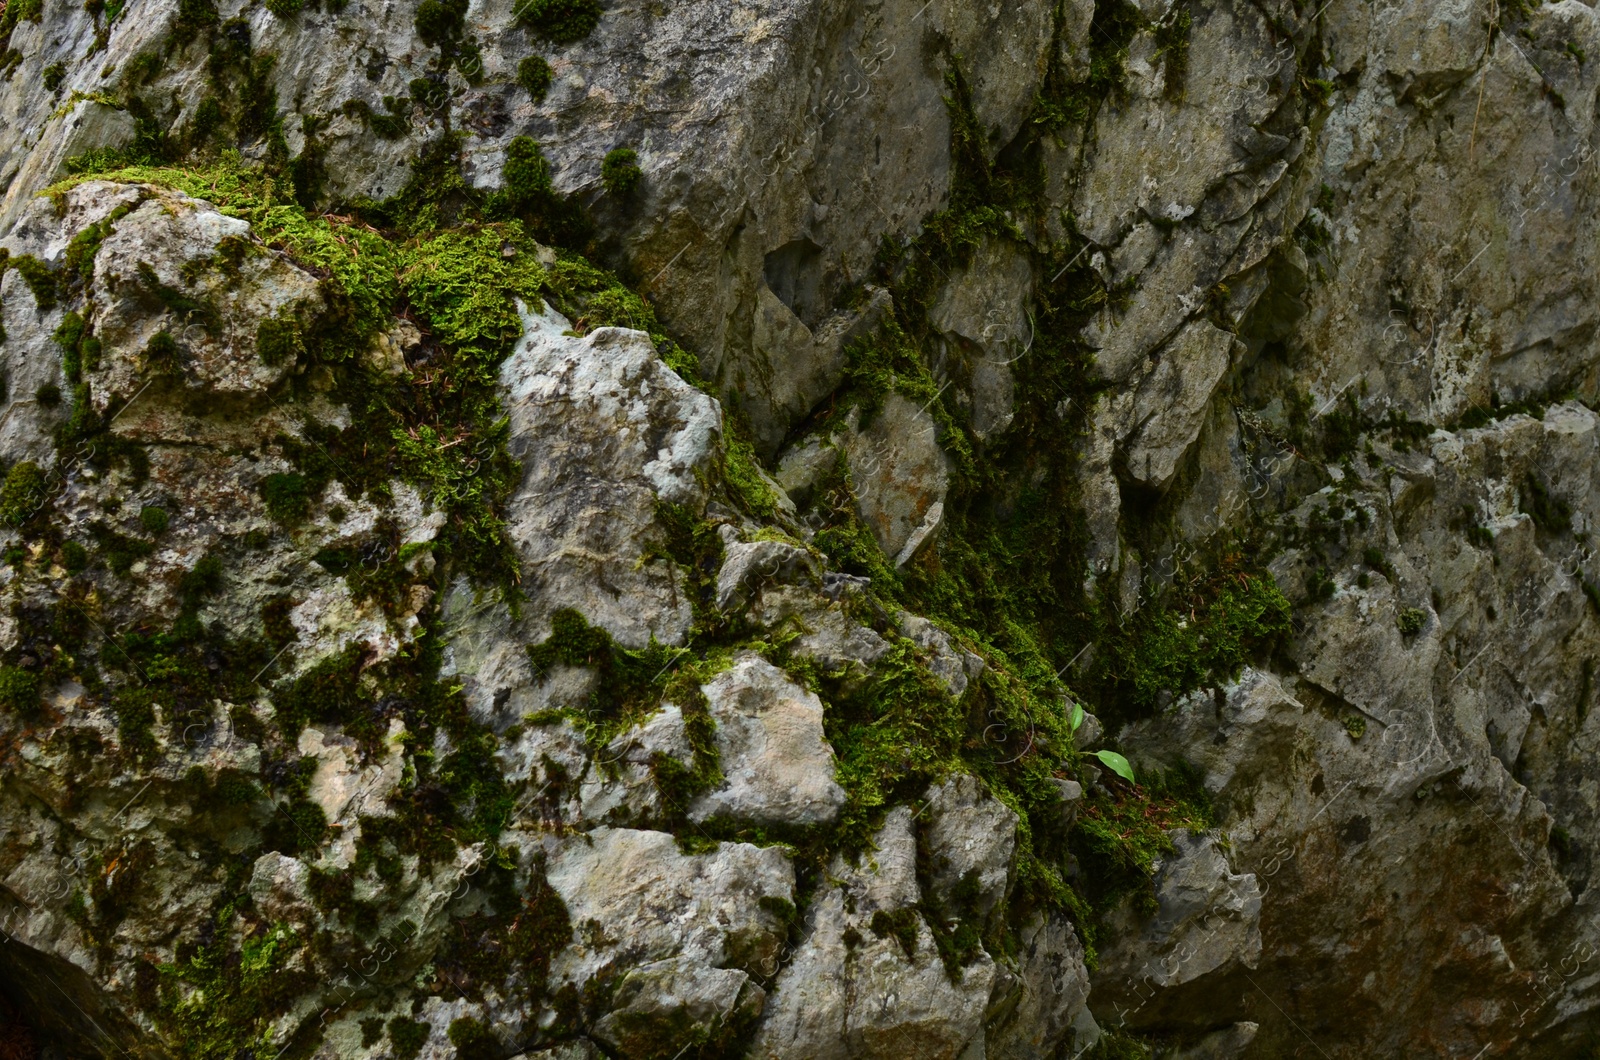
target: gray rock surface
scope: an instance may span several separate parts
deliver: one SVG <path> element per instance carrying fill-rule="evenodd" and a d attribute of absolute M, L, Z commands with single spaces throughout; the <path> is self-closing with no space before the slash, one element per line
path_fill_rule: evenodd
<path fill-rule="evenodd" d="M 799 686 L 757 654 L 746 654 L 735 660 L 734 665 L 703 686 L 711 717 L 716 724 L 716 743 L 724 779 L 721 785 L 694 801 L 689 815 L 700 822 L 716 817 L 767 824 L 808 825 L 833 821 L 843 806 L 846 794 L 834 779 L 834 756 L 823 735 L 823 705 L 817 696 Z"/>

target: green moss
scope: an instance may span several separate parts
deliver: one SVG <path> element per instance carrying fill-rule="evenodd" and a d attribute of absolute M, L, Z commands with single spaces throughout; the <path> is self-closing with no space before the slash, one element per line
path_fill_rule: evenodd
<path fill-rule="evenodd" d="M 1427 613 L 1420 608 L 1406 607 L 1397 611 L 1396 622 L 1397 627 L 1403 635 L 1410 636 L 1420 632 L 1426 623 Z"/>
<path fill-rule="evenodd" d="M 74 541 L 65 541 L 60 548 L 60 562 L 63 568 L 70 574 L 78 573 L 87 568 L 89 561 L 88 550 L 81 543 Z"/>
<path fill-rule="evenodd" d="M 467 0 L 421 0 L 414 18 L 414 26 L 419 37 L 429 46 L 440 47 L 459 37 L 464 30 L 465 16 L 468 6 Z"/>
<path fill-rule="evenodd" d="M 602 182 L 608 192 L 616 197 L 624 197 L 632 193 L 642 178 L 642 173 L 637 163 L 637 152 L 631 148 L 619 147 L 608 152 L 602 162 Z"/>
<path fill-rule="evenodd" d="M 264 6 L 275 16 L 280 19 L 288 19 L 299 13 L 305 4 L 305 0 L 263 0 Z"/>
<path fill-rule="evenodd" d="M 55 92 L 65 80 L 66 70 L 65 64 L 58 62 L 45 67 L 41 79 L 46 91 Z"/>
<path fill-rule="evenodd" d="M 547 60 L 540 56 L 527 56 L 518 63 L 517 81 L 529 94 L 535 103 L 543 102 L 553 82 L 553 72 Z"/>
<path fill-rule="evenodd" d="M 0 666 L 0 708 L 13 715 L 28 719 L 36 716 L 41 705 L 42 683 L 40 674 L 11 666 Z"/>
<path fill-rule="evenodd" d="M 0 523 L 10 527 L 20 527 L 43 505 L 47 497 L 47 479 L 43 470 L 33 461 L 20 461 L 7 472 L 4 482 L 0 487 Z"/>
<path fill-rule="evenodd" d="M 894 937 L 901 947 L 908 961 L 914 960 L 917 948 L 918 936 L 921 917 L 915 909 L 907 907 L 890 911 L 879 910 L 874 913 L 870 923 L 870 929 L 878 938 Z"/>
<path fill-rule="evenodd" d="M 359 120 L 380 139 L 393 141 L 403 138 L 410 131 L 410 119 L 404 103 L 392 96 L 387 96 L 382 100 L 388 113 L 377 112 L 366 100 L 349 100 L 341 107 L 344 113 Z M 434 83 L 418 79 L 412 82 L 411 93 L 426 105 L 437 106 L 444 101 L 419 96 L 418 84 L 431 87 Z M 444 86 L 437 86 L 441 94 Z"/>
<path fill-rule="evenodd" d="M 599 23 L 602 13 L 600 0 L 527 0 L 518 5 L 516 13 L 520 22 L 540 37 L 557 44 L 574 43 L 587 37 Z"/>
<path fill-rule="evenodd" d="M 307 516 L 312 498 L 306 477 L 298 472 L 268 474 L 258 488 L 269 513 L 274 520 L 286 525 L 292 525 L 302 520 Z"/>
<path fill-rule="evenodd" d="M 398 1016 L 391 1019 L 388 1024 L 388 1035 L 394 1051 L 395 1060 L 416 1060 L 430 1033 L 429 1024 L 402 1016 Z"/>
<path fill-rule="evenodd" d="M 313 985 L 311 972 L 285 967 L 297 947 L 294 934 L 283 925 L 235 938 L 229 937 L 235 914 L 234 906 L 228 904 L 216 917 L 215 941 L 180 948 L 178 961 L 160 966 L 160 1006 L 155 1021 L 171 1039 L 183 1043 L 183 1055 L 192 1060 L 232 1060 L 241 1054 L 276 1055 L 283 1047 L 273 1042 L 271 1021 L 286 1011 L 294 998 Z"/>
<path fill-rule="evenodd" d="M 45 263 L 30 255 L 19 255 L 10 258 L 10 266 L 18 270 L 34 297 L 37 307 L 42 311 L 54 308 L 58 303 L 58 283 L 56 275 Z"/>
<path fill-rule="evenodd" d="M 147 505 L 141 508 L 139 515 L 140 524 L 147 533 L 158 535 L 165 532 L 169 524 L 169 516 L 165 509 L 157 506 Z"/>
<path fill-rule="evenodd" d="M 456 1048 L 456 1056 L 462 1060 L 498 1060 L 503 1051 L 495 1038 L 479 1019 L 468 1017 L 461 1017 L 452 1021 L 447 1032 L 449 1039 Z"/>
<path fill-rule="evenodd" d="M 777 495 L 760 472 L 760 466 L 752 444 L 737 438 L 729 437 L 725 440 L 724 478 L 730 489 L 748 512 L 765 517 L 771 517 L 777 509 Z"/>

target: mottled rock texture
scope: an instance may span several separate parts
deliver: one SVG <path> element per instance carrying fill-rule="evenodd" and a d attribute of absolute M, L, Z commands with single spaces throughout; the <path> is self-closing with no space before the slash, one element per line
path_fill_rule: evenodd
<path fill-rule="evenodd" d="M 0 1047 L 19 1057 L 534 1058 L 1572 1057 L 1600 1035 L 1596 666 L 1600 655 L 1600 298 L 1595 289 L 1600 17 L 1587 2 L 1178 0 L 596 3 L 592 1 L 9 0 L 0 16 Z"/>

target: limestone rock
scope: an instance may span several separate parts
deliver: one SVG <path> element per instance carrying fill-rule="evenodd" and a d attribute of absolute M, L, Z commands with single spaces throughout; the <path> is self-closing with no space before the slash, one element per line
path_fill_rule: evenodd
<path fill-rule="evenodd" d="M 995 975 L 995 965 L 986 954 L 961 970 L 960 982 L 952 983 L 937 955 L 931 931 L 910 906 L 918 900 L 915 842 L 909 810 L 896 808 L 876 838 L 877 851 L 856 868 L 836 861 L 828 875 L 840 882 L 827 886 L 809 910 L 805 940 L 778 978 L 748 1055 L 758 1059 L 813 1057 L 829 1060 L 862 1057 L 892 1058 L 913 1050 L 915 1055 L 956 1060 L 966 1049 L 981 1047 L 983 1016 Z M 896 916 L 907 928 L 911 952 L 886 925 Z"/>
<path fill-rule="evenodd" d="M 700 822 L 717 816 L 760 823 L 799 825 L 824 823 L 835 819 L 845 803 L 845 793 L 834 779 L 834 756 L 823 735 L 823 707 L 816 695 L 803 689 L 758 655 L 744 654 L 703 688 L 716 729 L 716 743 L 725 780 L 721 786 L 695 800 L 689 815 Z"/>
<path fill-rule="evenodd" d="M 574 931 L 573 941 L 554 958 L 551 975 L 558 982 L 582 984 L 608 964 L 621 968 L 677 957 L 714 969 L 744 962 L 753 967 L 777 953 L 785 932 L 778 915 L 770 911 L 773 900 L 792 901 L 794 882 L 793 868 L 781 850 L 727 842 L 710 854 L 682 855 L 671 833 L 601 827 L 567 839 L 546 839 L 546 878 L 566 905 Z"/>
<path fill-rule="evenodd" d="M 788 582 L 818 580 L 817 563 L 807 550 L 797 545 L 774 540 L 739 542 L 725 548 L 723 566 L 718 574 L 715 599 L 718 609 L 727 610 L 747 598 L 752 589 L 767 581 Z"/>
<path fill-rule="evenodd" d="M 638 966 L 625 974 L 611 999 L 612 1009 L 594 1025 L 593 1036 L 621 1056 L 643 1060 L 736 1031 L 761 1012 L 766 995 L 742 970 L 711 968 L 689 959 L 673 958 Z"/>
<path fill-rule="evenodd" d="M 1020 947 L 1012 989 L 1001 995 L 999 979 L 996 984 L 997 997 L 991 1000 L 991 1009 L 1003 1005 L 1002 1011 L 992 1017 L 986 1035 L 986 1056 L 995 1060 L 1047 1060 L 1073 1032 L 1074 1025 L 1087 1011 L 1084 1004 L 1089 994 L 1089 975 L 1084 963 L 1083 949 L 1071 924 L 1058 914 L 1035 914 L 1025 923 L 1020 933 Z"/>
<path fill-rule="evenodd" d="M 569 325 L 552 310 L 524 315 L 525 335 L 500 370 L 511 418 L 512 453 L 524 462 L 524 479 L 509 503 L 508 532 L 517 545 L 527 581 L 524 590 L 536 606 L 529 622 L 534 640 L 548 633 L 548 615 L 561 607 L 573 607 L 627 646 L 642 647 L 652 637 L 675 646 L 687 632 L 692 617 L 674 566 L 649 552 L 657 499 L 690 505 L 704 500 L 696 472 L 707 466 L 721 428 L 716 403 L 678 378 L 658 357 L 646 334 L 604 327 L 579 340 L 562 335 Z"/>
<path fill-rule="evenodd" d="M 944 498 L 949 486 L 948 462 L 938 443 L 937 425 L 928 412 L 899 393 L 890 393 L 868 423 L 850 435 L 845 446 L 857 508 L 886 555 L 901 566 L 936 533 L 942 519 Z"/>
<path fill-rule="evenodd" d="M 1016 813 L 989 794 L 977 778 L 961 773 L 930 788 L 924 797 L 927 805 L 923 835 L 929 851 L 931 896 L 950 912 L 990 919 L 1009 891 L 1018 820 Z"/>
<path fill-rule="evenodd" d="M 1136 393 L 1131 418 L 1133 427 L 1126 440 L 1124 457 L 1129 474 L 1145 485 L 1161 489 L 1170 483 L 1181 461 L 1199 435 L 1211 397 L 1227 369 L 1233 337 L 1203 320 L 1189 323 L 1155 355 L 1157 359 Z"/>

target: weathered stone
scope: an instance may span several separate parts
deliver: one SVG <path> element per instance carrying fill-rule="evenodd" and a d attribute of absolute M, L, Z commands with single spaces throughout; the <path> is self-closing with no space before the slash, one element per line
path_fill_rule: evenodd
<path fill-rule="evenodd" d="M 845 791 L 834 781 L 834 756 L 823 735 L 823 705 L 816 695 L 798 686 L 758 655 L 744 654 L 730 668 L 702 687 L 717 728 L 716 743 L 724 779 L 722 785 L 697 799 L 690 808 L 690 817 L 699 821 L 720 817 L 762 823 L 801 825 L 824 823 L 835 819 L 845 803 Z"/>
<path fill-rule="evenodd" d="M 849 435 L 845 447 L 857 509 L 887 555 L 900 566 L 937 531 L 949 482 L 947 460 L 938 443 L 938 426 L 927 411 L 899 393 L 891 393 L 865 426 Z"/>
<path fill-rule="evenodd" d="M 579 340 L 562 335 L 570 326 L 552 310 L 524 316 L 525 335 L 500 370 L 511 417 L 512 451 L 524 464 L 524 479 L 508 504 L 508 533 L 517 545 L 532 606 L 527 622 L 533 640 L 548 634 L 548 615 L 562 607 L 574 608 L 626 645 L 642 648 L 652 636 L 666 644 L 680 644 L 691 623 L 690 603 L 681 593 L 676 566 L 650 551 L 657 499 L 684 504 L 703 503 L 703 488 L 695 475 L 707 467 L 721 427 L 716 403 L 681 380 L 661 362 L 646 334 L 604 327 Z"/>
<path fill-rule="evenodd" d="M 740 970 L 711 968 L 690 959 L 672 958 L 635 967 L 625 974 L 611 998 L 611 1010 L 594 1024 L 593 1037 L 624 1057 L 645 1060 L 735 1031 L 761 1013 L 766 994 Z"/>
<path fill-rule="evenodd" d="M 1153 356 L 1155 361 L 1137 390 L 1131 415 L 1132 428 L 1125 441 L 1124 459 L 1129 474 L 1143 484 L 1160 489 L 1168 485 L 1200 433 L 1212 395 L 1227 369 L 1233 337 L 1205 321 L 1192 321 Z"/>
<path fill-rule="evenodd" d="M 913 1055 L 955 1060 L 969 1048 L 981 1048 L 983 1016 L 995 976 L 995 966 L 986 954 L 963 969 L 959 983 L 952 983 L 936 953 L 931 931 L 912 908 L 918 899 L 915 841 L 910 812 L 902 807 L 892 811 L 876 839 L 877 850 L 856 867 L 837 861 L 828 872 L 835 883 L 826 886 L 808 913 L 806 938 L 780 975 L 748 1054 L 757 1060 L 809 1057 L 827 1060 Z M 911 954 L 886 926 L 885 917 L 908 918 L 914 945 Z"/>
<path fill-rule="evenodd" d="M 952 914 L 974 916 L 986 920 L 994 914 L 1010 889 L 1018 819 L 1016 813 L 989 794 L 977 778 L 963 773 L 931 787 L 925 795 L 926 805 L 923 836 L 928 848 L 931 896 Z"/>
<path fill-rule="evenodd" d="M 743 602 L 754 588 L 765 582 L 818 582 L 818 563 L 805 548 L 783 541 L 765 540 L 753 542 L 732 544 L 725 549 L 723 565 L 718 574 L 715 603 L 719 609 L 726 610 Z"/>
<path fill-rule="evenodd" d="M 995 1060 L 1047 1060 L 1055 1055 L 1085 1010 L 1084 1003 L 1089 993 L 1089 975 L 1084 963 L 1083 949 L 1071 924 L 1059 914 L 1034 914 L 1021 928 L 1013 989 L 1000 996 L 1000 981 L 990 1005 L 992 1012 L 998 1005 L 1002 1010 L 991 1016 L 985 1038 L 986 1057 Z"/>
<path fill-rule="evenodd" d="M 569 839 L 546 839 L 546 878 L 566 905 L 574 931 L 573 940 L 554 960 L 551 973 L 556 982 L 583 984 L 609 963 L 622 968 L 678 956 L 714 969 L 745 961 L 754 966 L 778 953 L 786 928 L 770 907 L 774 900 L 793 901 L 793 868 L 781 850 L 727 842 L 710 854 L 682 855 L 670 833 L 601 827 Z"/>

